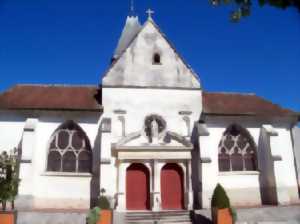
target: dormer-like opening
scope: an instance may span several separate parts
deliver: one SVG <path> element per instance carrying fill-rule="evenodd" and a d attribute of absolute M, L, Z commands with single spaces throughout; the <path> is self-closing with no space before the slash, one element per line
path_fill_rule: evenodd
<path fill-rule="evenodd" d="M 153 56 L 153 64 L 156 65 L 160 65 L 161 63 L 161 57 L 159 53 L 155 53 Z"/>

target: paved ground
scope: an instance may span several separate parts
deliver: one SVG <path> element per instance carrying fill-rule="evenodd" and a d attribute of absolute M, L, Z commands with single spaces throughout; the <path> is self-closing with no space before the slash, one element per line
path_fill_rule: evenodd
<path fill-rule="evenodd" d="M 279 206 L 271 207 L 249 208 L 237 209 L 237 213 L 238 217 L 237 224 L 300 224 L 300 205 L 293 206 Z M 23 211 L 19 211 L 18 214 L 17 224 L 86 224 L 86 211 Z M 211 224 L 210 218 L 211 220 L 210 210 L 196 210 L 195 213 L 196 224 Z M 115 223 L 119 224 L 123 224 L 122 221 L 117 222 L 117 217 L 115 217 Z"/>
<path fill-rule="evenodd" d="M 250 208 L 236 209 L 238 218 L 237 224 L 270 224 L 274 223 L 275 224 L 300 224 L 300 205 L 293 206 L 274 206 L 254 208 Z M 196 224 L 207 224 L 211 223 L 210 218 L 210 210 L 199 210 L 195 212 L 196 214 Z"/>

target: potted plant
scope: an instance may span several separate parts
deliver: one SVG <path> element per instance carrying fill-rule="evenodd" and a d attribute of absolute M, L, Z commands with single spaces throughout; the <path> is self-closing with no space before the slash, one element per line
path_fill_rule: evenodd
<path fill-rule="evenodd" d="M 108 199 L 104 194 L 105 194 L 105 189 L 102 188 L 100 192 L 99 202 L 100 214 L 100 218 L 97 224 L 111 224 L 112 222 L 112 211 L 110 205 L 110 203 Z"/>
<path fill-rule="evenodd" d="M 216 187 L 214 190 L 211 202 L 211 204 L 212 220 L 214 224 L 233 224 L 234 222 L 233 218 L 234 216 L 234 210 L 232 209 L 230 205 L 230 201 L 223 187 L 219 184 L 218 183 Z"/>
<path fill-rule="evenodd" d="M 0 156 L 0 200 L 2 209 L 0 213 L 0 223 L 3 224 L 15 224 L 16 222 L 16 218 L 17 214 L 15 210 L 14 209 L 14 201 L 17 195 L 19 182 L 17 167 L 18 166 L 16 152 L 16 148 L 9 156 L 7 152 L 3 152 Z M 8 212 L 7 209 L 7 202 L 11 203 L 10 209 Z"/>

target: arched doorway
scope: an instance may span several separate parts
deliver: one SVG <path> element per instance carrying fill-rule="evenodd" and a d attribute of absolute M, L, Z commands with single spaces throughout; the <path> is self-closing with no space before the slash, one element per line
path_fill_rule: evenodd
<path fill-rule="evenodd" d="M 135 164 L 131 164 L 127 169 L 126 174 L 126 206 L 127 210 L 149 210 L 150 208 L 150 176 L 148 168 L 145 165 L 136 163 Z"/>
<path fill-rule="evenodd" d="M 162 208 L 168 210 L 172 210 L 183 209 L 184 207 L 184 195 L 183 190 L 184 192 L 183 179 L 183 173 L 182 169 L 179 165 L 175 164 L 167 164 L 162 168 L 161 173 L 161 194 Z"/>

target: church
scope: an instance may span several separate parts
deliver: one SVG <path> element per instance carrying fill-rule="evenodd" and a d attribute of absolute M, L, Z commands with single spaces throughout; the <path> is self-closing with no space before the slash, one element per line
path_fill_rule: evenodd
<path fill-rule="evenodd" d="M 45 85 L 16 85 L 0 94 L 0 151 L 16 148 L 20 151 L 20 183 L 16 205 L 18 210 L 65 209 L 88 209 L 97 204 L 97 200 L 102 190 L 109 199 L 111 207 L 117 212 L 142 211 L 189 210 L 209 208 L 214 187 L 219 183 L 226 189 L 233 206 L 250 207 L 258 207 L 264 205 L 287 205 L 299 202 L 300 164 L 300 148 L 296 149 L 295 139 L 300 137 L 293 131 L 300 119 L 299 113 L 279 106 L 254 94 L 207 92 L 202 85 L 200 78 L 184 60 L 154 21 L 151 9 L 147 19 L 143 25 L 135 15 L 128 16 L 109 67 L 105 72 L 99 85 L 89 86 Z"/>

